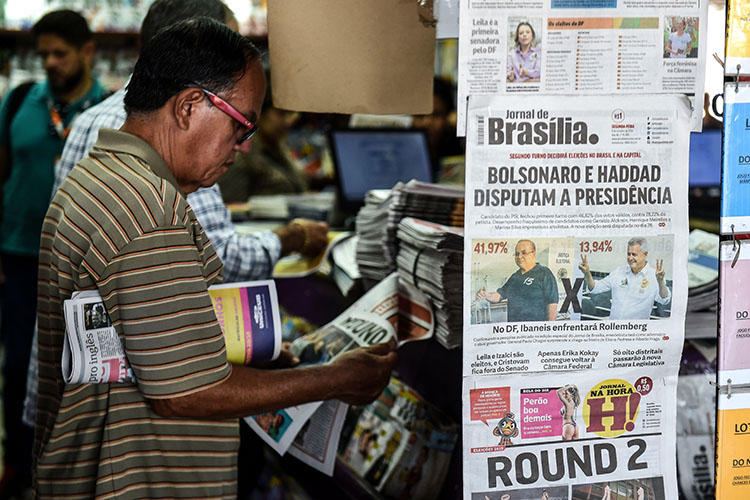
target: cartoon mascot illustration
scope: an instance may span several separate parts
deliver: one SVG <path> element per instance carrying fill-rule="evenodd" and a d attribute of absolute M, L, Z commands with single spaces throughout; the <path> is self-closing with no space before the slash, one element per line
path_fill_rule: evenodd
<path fill-rule="evenodd" d="M 493 435 L 502 437 L 499 443 L 500 446 L 511 446 L 512 444 L 511 438 L 517 437 L 519 433 L 517 425 L 514 419 L 514 413 L 508 412 L 498 423 L 495 429 L 493 429 Z"/>

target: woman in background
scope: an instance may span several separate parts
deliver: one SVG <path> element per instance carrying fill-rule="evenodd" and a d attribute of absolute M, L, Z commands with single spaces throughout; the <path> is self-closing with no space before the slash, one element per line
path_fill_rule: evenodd
<path fill-rule="evenodd" d="M 517 25 L 514 37 L 515 45 L 508 54 L 507 73 L 507 82 L 528 82 L 539 81 L 541 69 L 541 47 L 536 43 L 535 32 L 530 23 L 523 21 Z"/>

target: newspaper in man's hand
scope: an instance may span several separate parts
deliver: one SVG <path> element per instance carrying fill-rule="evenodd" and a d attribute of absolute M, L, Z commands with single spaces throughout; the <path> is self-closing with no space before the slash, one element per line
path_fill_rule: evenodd
<path fill-rule="evenodd" d="M 435 321 L 429 301 L 420 291 L 408 284 L 399 281 L 397 273 L 393 273 L 385 279 L 332 321 L 322 327 L 295 340 L 289 350 L 301 360 L 302 364 L 329 364 L 343 353 L 361 346 L 369 346 L 395 339 L 401 344 L 410 341 L 430 338 L 433 334 Z M 295 443 L 295 456 L 306 456 L 305 462 L 317 469 L 330 475 L 333 470 L 333 457 L 339 441 L 339 433 L 335 427 L 341 425 L 342 410 L 333 404 L 321 409 L 321 402 L 315 402 L 244 418 L 250 427 L 279 454 L 283 454 Z M 313 432 L 307 432 L 295 442 L 296 437 L 309 421 Z"/>

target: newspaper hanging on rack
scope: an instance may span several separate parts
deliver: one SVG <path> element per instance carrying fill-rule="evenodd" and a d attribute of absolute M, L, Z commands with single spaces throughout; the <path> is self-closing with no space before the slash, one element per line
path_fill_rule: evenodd
<path fill-rule="evenodd" d="M 527 498 L 610 498 L 602 495 L 625 484 L 638 498 L 677 499 L 675 452 L 676 381 L 683 341 L 687 290 L 688 233 L 687 184 L 690 108 L 684 95 L 637 97 L 471 97 L 467 141 L 463 369 L 464 499 L 499 500 L 503 495 L 525 493 Z"/>
<path fill-rule="evenodd" d="M 696 105 L 692 113 L 692 130 L 701 131 L 706 57 L 708 1 L 621 0 L 468 0 L 460 2 L 459 66 L 457 120 L 457 135 L 463 136 L 466 130 L 466 100 L 468 95 L 527 94 L 537 95 L 564 94 L 606 95 L 613 94 L 687 94 Z"/>

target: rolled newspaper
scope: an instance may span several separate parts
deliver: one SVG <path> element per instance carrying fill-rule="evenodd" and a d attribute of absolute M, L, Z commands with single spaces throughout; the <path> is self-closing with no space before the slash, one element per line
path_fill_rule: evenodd
<path fill-rule="evenodd" d="M 64 301 L 64 312 L 66 324 L 62 361 L 62 371 L 65 383 L 104 383 L 135 382 L 135 378 L 129 364 L 119 337 L 109 318 L 99 293 L 93 290 L 74 293 L 70 300 Z"/>

